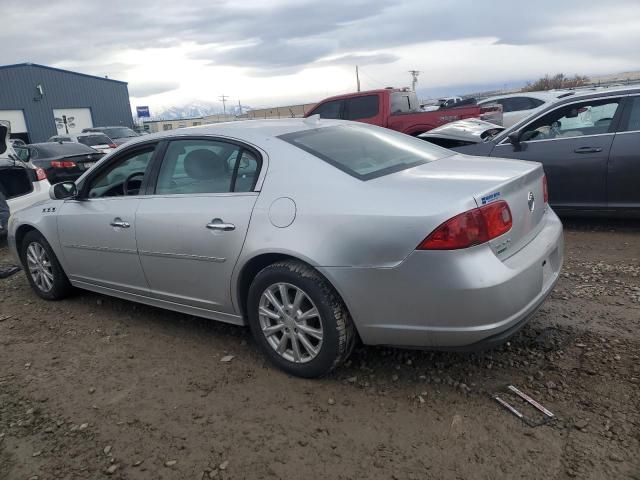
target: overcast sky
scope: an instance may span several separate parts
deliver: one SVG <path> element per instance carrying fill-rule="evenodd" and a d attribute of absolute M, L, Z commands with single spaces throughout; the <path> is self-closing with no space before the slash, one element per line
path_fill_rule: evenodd
<path fill-rule="evenodd" d="M 255 107 L 315 101 L 329 95 L 355 90 L 354 65 L 359 64 L 363 89 L 410 85 L 409 69 L 420 70 L 419 88 L 424 92 L 439 91 L 459 92 L 474 86 L 517 85 L 548 73 L 595 74 L 640 70 L 640 0 L 537 0 L 529 3 L 510 0 L 404 0 L 287 0 L 203 0 L 103 1 L 87 0 L 1 0 L 0 64 L 32 62 L 128 81 L 133 105 L 164 106 L 216 102 L 219 94 Z"/>

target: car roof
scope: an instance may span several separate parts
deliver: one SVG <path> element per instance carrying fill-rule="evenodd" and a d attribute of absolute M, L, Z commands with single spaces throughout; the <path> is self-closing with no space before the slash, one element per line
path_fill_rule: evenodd
<path fill-rule="evenodd" d="M 494 101 L 504 99 L 514 98 L 521 97 L 529 97 L 538 99 L 546 101 L 556 100 L 562 96 L 568 93 L 571 97 L 574 93 L 566 91 L 545 91 L 543 92 L 520 92 L 494 96 L 483 98 L 480 102 Z"/>
<path fill-rule="evenodd" d="M 316 115 L 306 118 L 275 119 L 257 120 L 243 120 L 210 124 L 165 131 L 134 138 L 127 143 L 127 145 L 148 142 L 154 139 L 159 139 L 184 135 L 193 136 L 218 136 L 231 138 L 251 143 L 259 146 L 270 139 L 289 133 L 315 129 L 338 125 L 354 123 L 349 121 L 328 119 L 321 119 Z"/>

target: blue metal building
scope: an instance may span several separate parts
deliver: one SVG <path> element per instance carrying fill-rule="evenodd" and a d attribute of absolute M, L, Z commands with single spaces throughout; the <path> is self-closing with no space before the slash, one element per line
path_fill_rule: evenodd
<path fill-rule="evenodd" d="M 118 125 L 132 127 L 133 123 L 127 83 L 120 81 L 29 63 L 0 66 L 0 120 L 10 120 L 12 127 L 12 138 L 21 138 L 29 143 L 41 142 L 56 134 L 67 133 L 80 133 L 83 128 L 98 126 L 113 126 Z"/>

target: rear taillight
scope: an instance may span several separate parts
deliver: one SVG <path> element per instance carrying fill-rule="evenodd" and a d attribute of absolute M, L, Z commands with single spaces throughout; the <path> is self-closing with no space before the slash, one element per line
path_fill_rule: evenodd
<path fill-rule="evenodd" d="M 543 175 L 543 180 L 542 178 L 543 186 L 543 193 L 544 203 L 547 204 L 548 204 L 548 188 L 546 175 Z"/>
<path fill-rule="evenodd" d="M 41 181 L 46 179 L 46 172 L 41 168 L 36 168 L 36 175 L 37 181 Z"/>
<path fill-rule="evenodd" d="M 113 149 L 117 148 L 117 145 L 113 143 L 109 144 L 108 145 L 109 148 L 113 148 Z"/>
<path fill-rule="evenodd" d="M 77 166 L 75 162 L 71 161 L 51 161 L 51 167 L 56 168 L 74 168 Z"/>
<path fill-rule="evenodd" d="M 442 224 L 431 233 L 416 249 L 421 250 L 450 250 L 466 248 L 487 242 L 509 231 L 512 226 L 512 217 L 508 204 L 504 201 L 498 201 L 463 213 L 452 218 Z"/>

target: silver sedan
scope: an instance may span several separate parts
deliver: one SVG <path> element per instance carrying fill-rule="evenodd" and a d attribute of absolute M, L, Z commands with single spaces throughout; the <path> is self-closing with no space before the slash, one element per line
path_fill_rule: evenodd
<path fill-rule="evenodd" d="M 370 125 L 313 118 L 236 122 L 166 132 L 135 139 L 111 154 L 75 182 L 53 185 L 50 201 L 18 212 L 9 222 L 9 244 L 38 296 L 51 300 L 61 299 L 76 287 L 168 309 L 250 327 L 259 347 L 277 366 L 294 375 L 313 377 L 328 373 L 348 357 L 358 337 L 364 344 L 444 349 L 477 349 L 499 344 L 523 326 L 549 294 L 557 281 L 563 258 L 562 224 L 547 204 L 546 182 L 540 163 L 472 157 L 454 153 L 409 136 Z"/>

